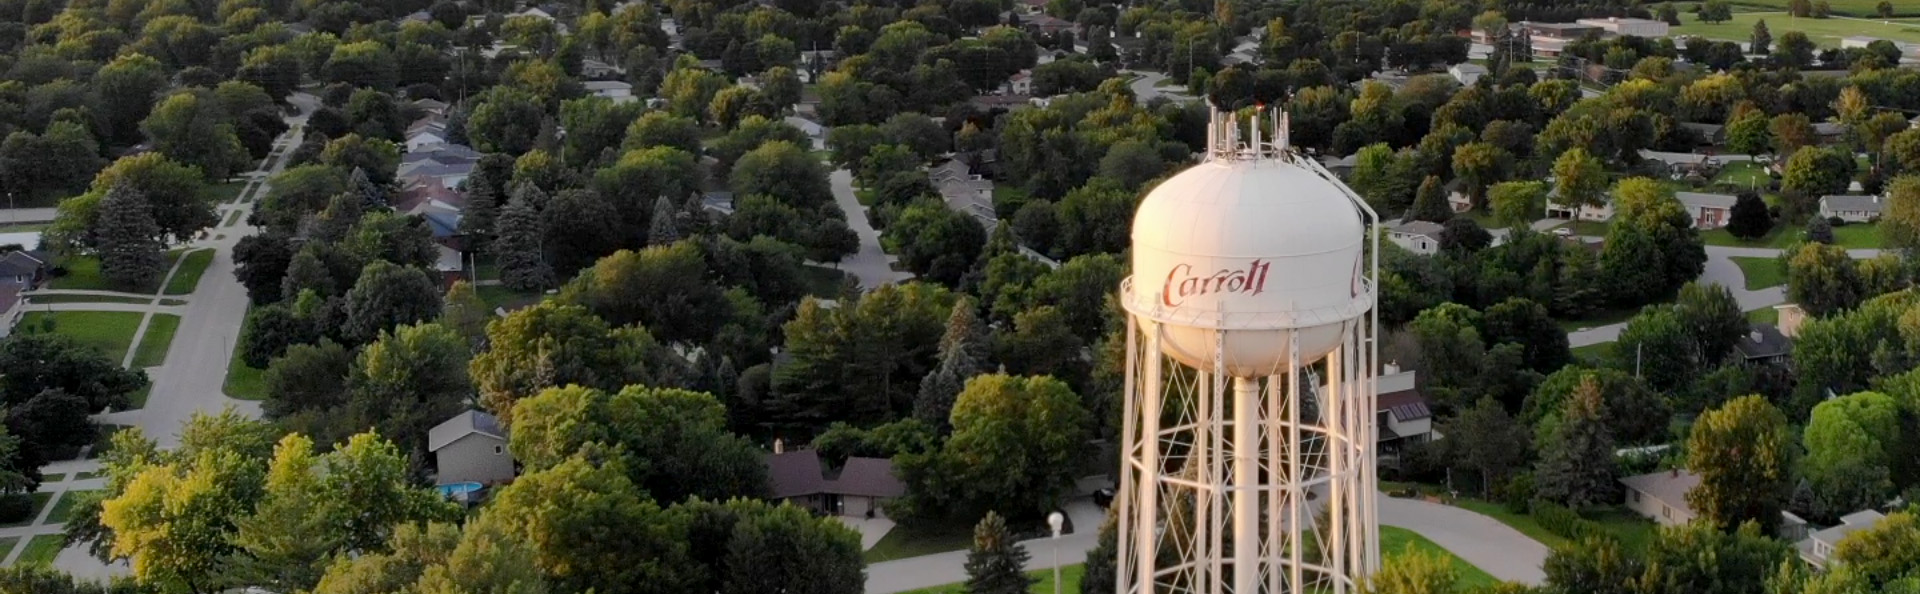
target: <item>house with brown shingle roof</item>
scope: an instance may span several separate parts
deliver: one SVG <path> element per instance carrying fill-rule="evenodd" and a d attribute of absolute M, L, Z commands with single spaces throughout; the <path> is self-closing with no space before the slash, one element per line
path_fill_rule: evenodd
<path fill-rule="evenodd" d="M 814 449 L 784 451 L 776 443 L 776 451 L 765 458 L 767 466 L 772 498 L 822 513 L 845 516 L 884 518 L 884 501 L 906 494 L 905 486 L 894 473 L 890 460 L 879 458 L 851 457 L 836 471 L 825 466 Z"/>

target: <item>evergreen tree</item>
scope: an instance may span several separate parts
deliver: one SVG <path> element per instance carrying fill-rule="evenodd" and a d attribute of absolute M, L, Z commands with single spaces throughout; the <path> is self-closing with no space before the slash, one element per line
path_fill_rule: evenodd
<path fill-rule="evenodd" d="M 680 236 L 676 214 L 676 210 L 666 196 L 662 195 L 656 200 L 651 219 L 647 240 L 648 246 L 661 246 L 670 245 L 679 240 Z"/>
<path fill-rule="evenodd" d="M 1765 235 L 1772 227 L 1772 220 L 1763 199 L 1757 194 L 1749 191 L 1739 193 L 1735 205 L 1731 208 L 1727 229 L 1732 235 L 1745 239 L 1754 239 Z"/>
<path fill-rule="evenodd" d="M 349 180 L 351 188 L 361 197 L 363 208 L 370 211 L 388 207 L 389 201 L 386 190 L 370 180 L 363 168 L 355 167 L 351 173 Z"/>
<path fill-rule="evenodd" d="M 164 272 L 165 262 L 159 237 L 161 232 L 143 195 L 131 186 L 119 185 L 110 190 L 100 203 L 98 219 L 94 230 L 102 271 L 107 280 L 118 287 L 131 290 L 146 286 L 154 281 Z"/>
<path fill-rule="evenodd" d="M 1415 199 L 1405 218 L 1411 220 L 1428 221 L 1438 223 L 1444 223 L 1452 217 L 1453 213 L 1447 199 L 1447 194 L 1438 176 L 1427 176 L 1418 188 Z"/>
<path fill-rule="evenodd" d="M 945 333 L 940 341 L 940 364 L 923 379 L 916 397 L 914 411 L 915 417 L 943 432 L 948 428 L 950 412 L 958 395 L 964 388 L 967 380 L 983 371 L 986 361 L 987 343 L 984 325 L 975 313 L 975 303 L 969 298 L 962 297 L 956 301 L 951 311 Z"/>
<path fill-rule="evenodd" d="M 1564 405 L 1559 425 L 1554 430 L 1536 472 L 1540 496 L 1575 508 L 1613 502 L 1614 464 L 1614 446 L 1611 434 L 1603 419 L 1604 412 L 1598 382 L 1586 377 Z"/>
<path fill-rule="evenodd" d="M 706 210 L 703 198 L 696 193 L 686 203 L 682 205 L 681 210 L 674 214 L 680 228 L 689 236 L 704 234 L 711 232 L 712 220 Z"/>
<path fill-rule="evenodd" d="M 492 250 L 500 269 L 503 285 L 515 291 L 537 291 L 549 288 L 554 282 L 554 273 L 549 263 L 545 260 L 539 222 L 541 216 L 524 194 L 538 192 L 519 192 L 499 213 Z"/>
<path fill-rule="evenodd" d="M 1027 577 L 1023 570 L 1030 553 L 1017 545 L 1003 518 L 995 512 L 988 512 L 975 528 L 973 544 L 964 567 L 968 576 L 963 589 L 966 594 L 1025 594 L 1038 579 Z"/>
<path fill-rule="evenodd" d="M 1772 42 L 1772 37 L 1769 29 L 1764 19 L 1758 19 L 1752 29 L 1750 41 L 1750 53 L 1764 55 L 1769 53 Z"/>
<path fill-rule="evenodd" d="M 1118 506 L 1110 507 L 1100 529 L 1095 547 L 1087 552 L 1080 592 L 1084 594 L 1116 594 L 1117 538 L 1117 520 Z"/>

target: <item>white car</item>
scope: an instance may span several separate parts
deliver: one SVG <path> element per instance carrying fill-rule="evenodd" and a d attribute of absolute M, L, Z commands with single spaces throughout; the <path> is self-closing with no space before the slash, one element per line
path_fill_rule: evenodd
<path fill-rule="evenodd" d="M 1567 227 L 1559 227 L 1552 230 L 1553 234 L 1560 237 L 1569 237 L 1573 236 L 1573 230 Z"/>

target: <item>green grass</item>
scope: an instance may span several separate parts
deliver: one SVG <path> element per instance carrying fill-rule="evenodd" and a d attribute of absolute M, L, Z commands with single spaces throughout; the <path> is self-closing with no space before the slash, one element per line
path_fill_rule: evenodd
<path fill-rule="evenodd" d="M 973 525 L 962 522 L 925 522 L 914 524 L 902 524 L 897 526 L 880 539 L 874 546 L 862 554 L 868 564 L 885 561 L 966 549 L 972 544 Z"/>
<path fill-rule="evenodd" d="M 1658 527 L 1650 521 L 1622 508 L 1608 508 L 1603 510 L 1582 512 L 1584 517 L 1599 524 L 1601 528 L 1618 539 L 1631 550 L 1644 550 Z M 1530 514 L 1517 514 L 1507 509 L 1505 505 L 1469 498 L 1463 498 L 1455 501 L 1453 505 L 1491 517 L 1550 547 L 1574 544 L 1569 540 L 1552 533 L 1539 524 Z"/>
<path fill-rule="evenodd" d="M 177 306 L 186 305 L 187 301 L 180 299 L 160 299 L 160 305 L 165 306 Z"/>
<path fill-rule="evenodd" d="M 1829 0 L 1833 13 L 1866 18 L 1876 16 L 1879 0 Z M 1784 10 L 1789 4 L 1789 0 L 1736 0 L 1736 4 L 1758 6 L 1776 10 Z M 1896 15 L 1914 16 L 1920 14 L 1920 7 L 1896 0 L 1893 3 Z"/>
<path fill-rule="evenodd" d="M 265 396 L 264 370 L 248 366 L 242 358 L 239 344 L 229 345 L 232 349 L 229 367 L 223 386 L 223 390 L 227 396 L 238 399 L 256 401 L 263 400 Z M 250 323 L 247 327 L 243 327 L 240 341 L 244 341 L 245 333 L 250 331 Z"/>
<path fill-rule="evenodd" d="M 193 293 L 215 255 L 215 249 L 200 249 L 188 253 L 181 261 L 177 269 L 169 280 L 165 289 L 165 294 L 172 295 L 183 295 Z"/>
<path fill-rule="evenodd" d="M 66 478 L 66 473 L 47 473 L 42 475 L 42 484 L 63 482 Z"/>
<path fill-rule="evenodd" d="M 152 298 L 96 295 L 39 295 L 28 298 L 30 304 L 91 303 L 147 304 L 151 304 Z"/>
<path fill-rule="evenodd" d="M 155 367 L 164 363 L 171 343 L 179 325 L 180 317 L 168 314 L 154 314 L 148 323 L 148 327 L 136 352 L 133 364 L 135 368 Z"/>
<path fill-rule="evenodd" d="M 128 405 L 127 410 L 143 409 L 152 391 L 152 385 L 150 381 L 146 386 L 127 395 Z"/>
<path fill-rule="evenodd" d="M 1031 198 L 1030 194 L 1023 189 L 1010 184 L 996 184 L 992 190 L 993 202 L 996 208 L 1009 202 L 1023 204 Z"/>
<path fill-rule="evenodd" d="M 237 200 L 247 185 L 247 181 L 231 181 L 209 186 L 205 188 L 216 204 L 232 202 Z"/>
<path fill-rule="evenodd" d="M 0 233 L 12 233 L 42 231 L 52 225 L 50 222 L 34 222 L 30 223 L 13 223 L 0 225 Z"/>
<path fill-rule="evenodd" d="M 104 472 L 94 471 L 88 471 L 84 472 L 80 472 L 73 477 L 75 481 L 87 480 L 104 476 Z"/>
<path fill-rule="evenodd" d="M 821 298 L 831 299 L 840 297 L 845 280 L 848 276 L 845 272 L 831 268 L 807 265 L 802 267 L 802 278 L 807 288 L 806 294 Z"/>
<path fill-rule="evenodd" d="M 27 526 L 31 525 L 38 517 L 41 512 L 45 509 L 51 498 L 52 493 L 41 492 L 30 494 L 32 501 L 32 512 L 28 514 L 27 518 L 19 522 L 6 524 L 0 524 L 0 528 L 9 528 Z"/>
<path fill-rule="evenodd" d="M 1571 348 L 1571 353 L 1578 359 L 1598 364 L 1605 358 L 1614 343 L 1612 342 L 1604 342 L 1584 346 Z"/>
<path fill-rule="evenodd" d="M 1761 323 L 1777 325 L 1779 320 L 1779 310 L 1772 307 L 1762 307 L 1764 308 L 1746 312 L 1746 318 L 1749 323 Z"/>
<path fill-rule="evenodd" d="M 125 425 L 102 424 L 99 428 L 92 447 L 88 453 L 88 459 L 95 459 L 112 450 L 112 438 L 119 432 L 126 429 Z M 91 473 L 83 473 L 82 478 L 88 478 L 104 475 L 104 470 Z"/>
<path fill-rule="evenodd" d="M 1710 183 L 1745 188 L 1757 186 L 1764 187 L 1769 183 L 1770 177 L 1765 167 L 1753 161 L 1738 161 L 1727 163 L 1714 177 Z"/>
<path fill-rule="evenodd" d="M 10 553 L 17 545 L 20 539 L 18 536 L 10 536 L 8 537 L 0 537 L 0 558 L 4 558 L 4 556 Z"/>
<path fill-rule="evenodd" d="M 1770 257 L 1731 257 L 1732 261 L 1740 268 L 1745 279 L 1745 289 L 1750 290 L 1758 290 L 1786 284 L 1786 273 L 1778 259 Z"/>
<path fill-rule="evenodd" d="M 1846 249 L 1869 249 L 1882 247 L 1881 236 L 1876 222 L 1866 224 L 1850 224 L 1833 228 L 1835 244 Z"/>
<path fill-rule="evenodd" d="M 99 492 L 100 491 L 66 491 L 54 505 L 48 516 L 46 524 L 62 524 L 66 523 L 73 509 L 76 505 L 80 497 Z"/>
<path fill-rule="evenodd" d="M 1878 20 L 1793 18 L 1785 12 L 1757 12 L 1753 13 L 1734 13 L 1729 21 L 1711 24 L 1700 22 L 1694 14 L 1682 14 L 1682 25 L 1670 28 L 1673 35 L 1696 35 L 1715 39 L 1745 42 L 1750 38 L 1754 23 L 1759 20 L 1765 20 L 1776 42 L 1788 31 L 1801 31 L 1822 48 L 1838 48 L 1843 37 L 1858 35 L 1869 36 L 1891 40 L 1920 43 L 1920 26 L 1909 23 L 1884 24 Z M 1833 2 L 1835 10 L 1840 12 L 1842 4 L 1862 4 L 1866 9 L 1859 14 L 1870 15 L 1877 0 L 1840 0 Z M 1749 2 L 1784 5 L 1787 0 L 1745 0 Z"/>
<path fill-rule="evenodd" d="M 43 566 L 52 564 L 61 550 L 65 548 L 65 535 L 56 533 L 37 535 L 30 540 L 16 561 L 16 565 L 25 566 Z"/>
<path fill-rule="evenodd" d="M 1716 229 L 1699 232 L 1704 244 L 1713 246 L 1782 249 L 1801 238 L 1803 232 L 1798 226 L 1778 225 L 1763 237 L 1750 240 L 1742 239 L 1734 236 L 1725 228 Z"/>
<path fill-rule="evenodd" d="M 45 312 L 26 313 L 20 323 L 20 327 L 38 329 L 47 316 L 51 316 L 55 324 L 54 332 L 72 337 L 80 344 L 98 349 L 115 362 L 122 361 L 131 344 L 134 332 L 143 314 L 134 312 L 67 311 Z"/>
<path fill-rule="evenodd" d="M 231 212 L 222 226 L 229 227 L 235 226 L 241 219 L 243 214 L 241 211 L 236 209 Z"/>
<path fill-rule="evenodd" d="M 152 294 L 158 289 L 159 277 L 145 285 L 129 289 L 110 284 L 102 273 L 99 260 L 92 256 L 74 256 L 56 260 L 56 266 L 64 269 L 67 273 L 52 279 L 47 288 L 52 289 L 118 291 Z M 162 274 L 165 269 L 170 269 L 182 253 L 178 249 L 167 252 Z"/>
<path fill-rule="evenodd" d="M 1573 234 L 1579 236 L 1592 236 L 1603 237 L 1607 235 L 1610 230 L 1610 222 L 1605 222 L 1582 220 L 1573 220 L 1558 227 L 1571 229 Z"/>
<path fill-rule="evenodd" d="M 535 292 L 518 292 L 499 285 L 475 286 L 476 295 L 491 308 L 503 308 L 510 311 L 515 310 L 538 303 L 544 298 L 543 294 Z"/>
<path fill-rule="evenodd" d="M 1060 567 L 1061 589 L 1062 593 L 1078 593 L 1084 572 L 1084 564 L 1074 564 Z M 1037 580 L 1028 591 L 1033 594 L 1054 594 L 1054 577 L 1052 568 L 1027 572 L 1027 577 Z M 956 583 L 907 591 L 900 594 L 960 594 L 964 592 L 964 584 Z"/>

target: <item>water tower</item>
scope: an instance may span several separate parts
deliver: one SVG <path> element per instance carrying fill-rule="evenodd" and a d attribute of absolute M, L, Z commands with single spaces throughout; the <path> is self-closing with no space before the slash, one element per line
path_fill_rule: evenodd
<path fill-rule="evenodd" d="M 1138 206 L 1132 230 L 1132 275 L 1120 285 L 1128 322 L 1118 581 L 1122 593 L 1287 594 L 1356 592 L 1358 582 L 1379 568 L 1375 462 L 1376 289 L 1379 217 L 1356 195 L 1316 162 L 1289 147 L 1285 114 L 1255 109 L 1249 118 L 1214 113 L 1205 161 L 1161 183 Z"/>

